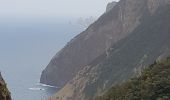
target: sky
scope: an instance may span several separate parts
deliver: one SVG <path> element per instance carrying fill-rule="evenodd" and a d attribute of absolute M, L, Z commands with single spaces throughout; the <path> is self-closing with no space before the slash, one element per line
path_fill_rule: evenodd
<path fill-rule="evenodd" d="M 71 17 L 77 16 L 81 17 L 86 16 L 100 16 L 105 10 L 107 3 L 112 1 L 114 0 L 0 0 L 0 16 L 8 17 L 17 16 L 24 17 L 34 16 L 51 17 L 62 16 L 60 17 L 67 16 L 73 16 Z"/>

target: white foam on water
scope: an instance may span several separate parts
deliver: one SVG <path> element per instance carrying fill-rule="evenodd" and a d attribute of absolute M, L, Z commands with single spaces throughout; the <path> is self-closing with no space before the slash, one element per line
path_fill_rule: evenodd
<path fill-rule="evenodd" d="M 58 87 L 49 85 L 40 83 L 37 83 L 36 85 L 45 87 L 58 88 L 60 87 Z"/>
<path fill-rule="evenodd" d="M 40 88 L 29 88 L 29 90 L 38 91 L 44 91 L 46 89 Z"/>

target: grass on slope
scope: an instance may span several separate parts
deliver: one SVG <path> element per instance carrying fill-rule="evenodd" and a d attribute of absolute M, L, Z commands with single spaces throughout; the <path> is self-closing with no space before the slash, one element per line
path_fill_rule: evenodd
<path fill-rule="evenodd" d="M 117 85 L 111 88 L 107 93 L 102 96 L 96 98 L 95 100 L 170 100 L 170 57 L 167 57 L 167 58 L 161 61 L 156 62 L 147 68 L 142 71 L 140 75 L 125 82 L 119 85 Z"/>

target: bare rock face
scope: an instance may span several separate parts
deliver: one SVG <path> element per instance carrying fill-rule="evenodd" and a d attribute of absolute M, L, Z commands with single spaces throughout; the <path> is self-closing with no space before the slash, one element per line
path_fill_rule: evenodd
<path fill-rule="evenodd" d="M 109 12 L 112 8 L 113 10 L 113 8 L 116 4 L 117 2 L 114 1 L 109 3 L 108 4 L 106 8 L 106 12 Z"/>
<path fill-rule="evenodd" d="M 80 66 L 69 66 L 69 68 L 65 68 L 68 72 L 63 73 L 72 74 L 68 71 L 74 72 L 73 76 L 69 77 L 67 84 L 54 96 L 50 97 L 49 100 L 86 100 L 91 99 L 96 96 L 101 94 L 110 87 L 117 82 L 125 80 L 134 73 L 139 70 L 143 66 L 147 65 L 151 63 L 165 52 L 169 52 L 170 50 L 169 37 L 170 39 L 169 30 L 169 20 L 168 16 L 170 15 L 165 15 L 162 21 L 159 19 L 162 13 L 158 14 L 158 16 L 154 15 L 155 13 L 159 7 L 161 7 L 169 3 L 169 0 L 152 0 L 152 4 L 150 0 L 121 0 L 112 10 L 102 16 L 93 24 L 85 31 L 82 33 L 63 49 L 64 51 L 67 46 L 74 47 L 69 50 L 81 50 L 74 53 L 81 55 L 83 52 L 83 55 L 74 57 L 72 59 L 76 59 L 77 63 L 83 59 L 84 62 L 88 57 L 88 64 L 87 62 Z M 82 48 L 77 49 L 77 47 L 71 46 L 76 43 Z M 85 51 L 91 55 L 84 54 Z M 67 53 L 70 54 L 70 52 L 67 48 Z M 152 20 L 152 14 L 154 16 L 154 20 Z M 57 61 L 54 56 L 53 61 Z M 82 43 L 86 44 L 81 47 Z M 67 58 L 67 61 L 72 61 L 69 59 Z M 70 70 L 74 67 L 74 71 Z M 60 54 L 64 53 L 61 50 Z M 156 10 L 151 10 L 150 8 L 154 9 Z M 103 44 L 100 47 L 99 44 Z M 155 5 L 160 5 L 158 6 L 152 6 Z M 80 37 L 81 39 L 77 42 Z M 86 39 L 89 41 L 84 41 Z M 77 60 L 76 57 L 79 57 Z M 88 36 L 88 38 L 84 37 Z"/>
<path fill-rule="evenodd" d="M 124 0 L 125 3 L 125 1 L 129 3 L 132 1 L 134 1 L 130 3 L 135 4 L 134 2 L 145 2 L 143 6 L 144 7 L 148 8 L 144 10 L 140 10 L 142 14 L 145 14 L 141 18 L 141 22 L 126 38 L 122 39 L 116 43 L 111 46 L 107 53 L 106 52 L 98 57 L 89 64 L 78 71 L 74 78 L 67 83 L 57 94 L 49 98 L 49 100 L 93 100 L 95 96 L 100 95 L 106 91 L 110 88 L 115 84 L 124 81 L 122 80 L 126 80 L 131 76 L 138 72 L 143 67 L 147 66 L 151 64 L 158 58 L 158 60 L 164 56 L 170 54 L 170 28 L 169 30 L 170 22 L 169 16 L 170 14 L 170 6 L 166 3 L 159 6 L 160 9 L 155 10 L 155 12 L 150 12 L 149 7 L 145 5 L 149 4 L 148 3 L 148 0 Z M 134 5 L 134 6 L 138 7 L 140 5 Z M 132 5 L 128 7 L 132 7 L 133 5 Z M 143 3 L 138 3 L 141 4 Z M 121 2 L 122 3 L 123 0 Z"/>
<path fill-rule="evenodd" d="M 1 75 L 1 72 L 0 74 L 0 100 L 11 100 L 10 92 L 8 90 L 6 86 L 6 84 L 3 79 Z"/>
<path fill-rule="evenodd" d="M 140 23 L 140 21 L 145 12 L 146 8 L 146 0 L 122 0 L 112 9 L 108 13 L 104 13 L 98 20 L 91 25 L 83 32 L 78 35 L 73 39 L 59 52 L 54 56 L 48 65 L 45 70 L 43 70 L 40 81 L 42 83 L 62 87 L 71 79 L 76 75 L 79 70 L 90 63 L 95 59 L 105 52 L 108 54 L 107 50 L 111 47 L 110 46 L 129 35 L 129 33 L 135 29 Z"/>
<path fill-rule="evenodd" d="M 150 12 L 153 13 L 154 13 L 159 6 L 165 4 L 169 3 L 169 0 L 148 0 L 148 7 Z"/>

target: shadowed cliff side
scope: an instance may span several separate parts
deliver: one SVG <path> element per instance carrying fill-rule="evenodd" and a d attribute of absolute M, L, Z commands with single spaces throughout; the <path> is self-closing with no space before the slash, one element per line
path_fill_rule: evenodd
<path fill-rule="evenodd" d="M 62 87 L 77 74 L 78 71 L 83 68 L 89 64 L 98 57 L 104 53 L 108 54 L 108 50 L 110 46 L 114 44 L 118 41 L 124 38 L 130 34 L 140 23 L 141 20 L 146 13 L 150 13 L 147 10 L 147 0 L 122 0 L 118 3 L 112 8 L 109 12 L 105 13 L 95 22 L 91 25 L 83 32 L 78 35 L 73 39 L 59 52 L 54 56 L 48 65 L 45 70 L 43 70 L 41 77 L 40 82 L 45 84 L 54 85 L 60 87 Z"/>
<path fill-rule="evenodd" d="M 170 51 L 170 6 L 168 2 L 163 5 L 162 6 L 160 2 L 158 8 L 159 9 L 156 9 L 154 13 L 150 10 L 150 6 L 145 6 L 149 10 L 145 10 L 145 14 L 141 20 L 141 24 L 135 28 L 135 30 L 130 33 L 127 37 L 119 41 L 115 44 L 111 46 L 112 47 L 108 50 L 108 54 L 106 53 L 105 53 L 96 59 L 77 73 L 77 75 L 62 88 L 55 96 L 51 97 L 51 100 L 83 100 L 94 99 L 95 96 L 100 95 L 101 95 L 115 84 L 117 84 L 125 80 L 126 80 L 132 76 L 136 73 L 140 72 L 141 69 L 153 63 L 157 58 L 161 58 L 166 55 L 169 55 Z M 147 2 L 146 4 L 150 3 L 149 0 L 146 0 Z M 141 2 L 144 2 L 144 0 L 141 0 Z M 164 0 L 160 0 L 161 3 Z M 140 0 L 136 0 L 137 2 Z M 157 5 L 156 3 L 153 5 Z"/>
<path fill-rule="evenodd" d="M 3 79 L 1 75 L 1 72 L 0 74 L 0 100 L 11 100 L 10 92 L 8 90 L 6 86 L 6 84 Z"/>

